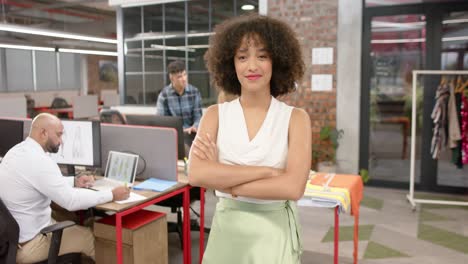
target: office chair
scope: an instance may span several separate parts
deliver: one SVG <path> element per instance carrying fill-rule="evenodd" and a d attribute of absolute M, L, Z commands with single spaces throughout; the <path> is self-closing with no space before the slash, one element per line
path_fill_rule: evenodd
<path fill-rule="evenodd" d="M 67 108 L 71 107 L 65 99 L 60 97 L 55 97 L 52 102 L 50 108 L 53 109 Z M 59 118 L 68 118 L 68 117 L 67 113 L 58 113 L 57 116 Z"/>
<path fill-rule="evenodd" d="M 183 234 L 182 236 L 183 226 L 182 212 L 183 204 L 183 195 L 179 194 L 163 201 L 156 203 L 156 205 L 166 207 L 171 207 L 171 213 L 177 213 L 177 223 L 168 222 L 168 232 L 177 232 L 181 243 L 181 247 L 183 247 Z M 200 187 L 193 187 L 190 191 L 190 203 L 200 199 L 200 191 L 201 191 Z M 201 229 L 199 225 L 195 220 L 191 219 L 190 222 L 191 231 L 197 230 Z M 197 212 L 190 206 L 190 210 L 199 218 L 200 214 Z M 205 227 L 204 232 L 209 234 L 210 228 Z"/>
<path fill-rule="evenodd" d="M 52 102 L 50 108 L 54 109 L 63 108 L 67 108 L 71 107 L 65 99 L 60 97 L 55 97 Z"/>
<path fill-rule="evenodd" d="M 16 258 L 19 235 L 19 226 L 1 199 L 0 200 L 0 264 L 12 264 L 16 263 Z M 52 233 L 52 238 L 47 260 L 36 263 L 39 264 L 47 264 L 63 263 L 81 264 L 81 253 L 69 253 L 58 257 L 63 229 L 75 225 L 75 223 L 71 221 L 64 221 L 46 227 L 41 230 L 41 234 Z"/>
<path fill-rule="evenodd" d="M 125 124 L 127 123 L 125 119 L 121 113 L 117 110 L 113 109 L 102 109 L 99 114 L 100 120 L 103 123 Z"/>

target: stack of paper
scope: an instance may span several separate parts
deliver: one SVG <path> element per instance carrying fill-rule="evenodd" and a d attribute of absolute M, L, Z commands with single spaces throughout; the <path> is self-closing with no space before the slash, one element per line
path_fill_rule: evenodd
<path fill-rule="evenodd" d="M 304 195 L 298 202 L 299 206 L 326 207 L 330 207 L 329 208 L 338 206 L 340 212 L 344 211 L 349 213 L 350 203 L 350 195 L 348 190 L 343 188 L 329 187 L 329 183 L 334 179 L 335 174 L 330 174 L 325 176 L 328 179 L 326 183 L 321 186 L 319 185 L 314 185 L 309 182 L 307 183 Z"/>
<path fill-rule="evenodd" d="M 125 199 L 127 200 L 116 201 L 116 203 L 122 204 L 134 202 L 144 200 L 146 199 L 146 197 L 135 193 L 134 192 L 130 192 L 129 198 Z"/>

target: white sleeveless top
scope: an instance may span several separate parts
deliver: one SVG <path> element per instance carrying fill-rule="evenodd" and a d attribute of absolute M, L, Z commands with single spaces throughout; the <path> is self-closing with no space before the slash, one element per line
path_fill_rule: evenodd
<path fill-rule="evenodd" d="M 250 142 L 242 108 L 239 99 L 218 105 L 219 118 L 217 140 L 219 159 L 220 163 L 236 165 L 265 166 L 284 169 L 286 165 L 288 149 L 288 134 L 290 117 L 293 107 L 279 101 L 271 96 L 271 102 L 264 121 L 254 138 Z M 216 191 L 216 196 L 254 203 L 263 203 L 278 202 L 278 200 L 265 200 L 239 196 L 235 198 L 228 194 L 222 192 Z"/>

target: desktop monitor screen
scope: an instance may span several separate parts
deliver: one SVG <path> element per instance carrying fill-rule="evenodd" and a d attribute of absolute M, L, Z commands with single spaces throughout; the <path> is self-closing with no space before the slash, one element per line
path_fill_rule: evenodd
<path fill-rule="evenodd" d="M 58 152 L 54 154 L 50 154 L 53 159 L 59 164 L 68 165 L 93 166 L 101 166 L 101 139 L 100 122 L 96 121 L 61 120 L 64 127 L 64 132 L 62 139 L 63 144 L 60 147 Z"/>
<path fill-rule="evenodd" d="M 125 115 L 127 124 L 132 125 L 141 125 L 161 127 L 175 128 L 177 131 L 177 138 L 178 146 L 177 150 L 178 154 L 178 159 L 182 160 L 186 157 L 185 152 L 184 139 L 183 126 L 183 122 L 182 118 L 178 117 L 170 116 L 148 115 Z"/>
<path fill-rule="evenodd" d="M 17 144 L 23 141 L 23 120 L 14 120 L 0 119 L 0 157 L 3 157 L 8 151 L 10 149 Z"/>

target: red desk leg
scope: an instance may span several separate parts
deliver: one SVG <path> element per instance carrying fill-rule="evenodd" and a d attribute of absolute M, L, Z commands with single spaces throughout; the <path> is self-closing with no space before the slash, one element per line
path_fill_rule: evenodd
<path fill-rule="evenodd" d="M 339 221 L 338 206 L 336 206 L 334 212 L 335 216 L 334 235 L 334 264 L 338 264 L 338 259 L 339 255 L 338 251 L 339 241 Z"/>
<path fill-rule="evenodd" d="M 123 262 L 122 242 L 122 218 L 120 214 L 118 213 L 117 212 L 115 216 L 116 218 L 116 248 L 117 260 L 117 264 L 122 264 Z"/>
<path fill-rule="evenodd" d="M 186 264 L 190 264 L 191 262 L 191 249 L 190 228 L 190 213 L 189 202 L 190 204 L 189 196 L 190 188 L 191 187 L 187 186 L 183 194 L 183 213 L 184 211 L 183 218 L 183 243 L 184 261 L 182 261 Z"/>
<path fill-rule="evenodd" d="M 205 197 L 205 193 L 206 189 L 204 188 L 200 188 L 200 230 L 199 249 L 199 263 L 201 264 L 202 262 L 203 255 L 204 251 L 204 217 Z"/>

